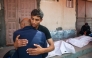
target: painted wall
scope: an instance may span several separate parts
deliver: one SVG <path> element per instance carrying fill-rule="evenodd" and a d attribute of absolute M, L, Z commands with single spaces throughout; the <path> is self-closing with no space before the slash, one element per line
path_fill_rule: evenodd
<path fill-rule="evenodd" d="M 43 20 L 41 24 L 42 24 L 48 28 L 50 30 L 55 30 L 56 28 L 61 27 L 64 29 L 75 29 L 76 18 L 75 14 L 76 16 L 76 12 L 75 10 L 76 8 L 75 7 L 76 3 L 75 5 L 76 0 L 73 0 L 73 8 L 67 8 L 66 5 L 66 0 L 59 0 L 59 2 L 55 1 L 45 0 L 41 0 L 40 5 L 40 9 L 44 12 L 44 16 Z"/>
<path fill-rule="evenodd" d="M 40 10 L 41 8 L 44 13 L 44 17 L 43 20 L 41 24 L 46 25 L 44 26 L 48 27 L 49 30 L 54 30 L 59 27 L 62 27 L 64 29 L 75 29 L 76 16 L 74 15 L 76 14 L 75 9 L 75 0 L 74 0 L 73 4 L 74 2 L 74 7 L 72 8 L 67 8 L 66 5 L 66 0 L 59 0 L 59 2 L 52 0 L 54 1 L 49 0 L 47 1 L 43 0 L 45 1 L 41 0 L 40 5 Z M 6 32 L 5 28 L 4 13 L 4 2 L 3 1 L 5 0 L 0 0 L 2 10 L 1 8 L 0 13 L 0 46 L 5 46 L 6 42 L 5 44 L 6 41 L 5 36 L 6 35 L 5 30 Z"/>

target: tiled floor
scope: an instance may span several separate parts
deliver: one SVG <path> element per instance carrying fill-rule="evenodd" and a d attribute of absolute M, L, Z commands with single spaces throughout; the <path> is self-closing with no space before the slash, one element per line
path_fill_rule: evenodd
<path fill-rule="evenodd" d="M 90 53 L 89 53 L 78 58 L 92 58 L 92 52 Z"/>

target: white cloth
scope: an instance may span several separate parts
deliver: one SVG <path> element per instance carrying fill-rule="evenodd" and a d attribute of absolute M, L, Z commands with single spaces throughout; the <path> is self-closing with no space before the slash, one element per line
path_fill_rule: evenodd
<path fill-rule="evenodd" d="M 87 36 L 83 35 L 83 36 L 72 38 L 71 38 L 65 41 L 71 44 L 80 48 L 84 47 L 85 46 L 91 41 L 92 41 L 92 37 Z"/>
<path fill-rule="evenodd" d="M 59 56 L 66 53 L 75 53 L 75 49 L 74 48 L 71 44 L 67 43 L 64 41 L 61 40 L 59 41 L 54 42 L 55 48 L 53 51 L 49 52 L 47 57 L 46 58 L 52 57 L 58 55 Z"/>
<path fill-rule="evenodd" d="M 67 43 L 64 41 L 63 40 L 60 48 L 62 54 L 69 53 L 75 53 L 75 49 L 71 44 Z"/>

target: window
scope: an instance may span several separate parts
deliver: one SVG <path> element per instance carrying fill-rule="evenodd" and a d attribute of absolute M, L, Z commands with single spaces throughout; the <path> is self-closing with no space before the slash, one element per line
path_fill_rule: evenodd
<path fill-rule="evenodd" d="M 73 0 L 66 0 L 66 7 L 71 8 L 73 8 Z"/>
<path fill-rule="evenodd" d="M 45 1 L 55 1 L 59 2 L 59 0 L 42 0 Z"/>

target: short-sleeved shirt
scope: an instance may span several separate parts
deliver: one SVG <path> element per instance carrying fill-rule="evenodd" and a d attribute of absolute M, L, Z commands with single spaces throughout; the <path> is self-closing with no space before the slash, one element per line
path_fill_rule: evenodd
<path fill-rule="evenodd" d="M 51 35 L 49 31 L 45 26 L 39 25 L 38 30 L 44 33 L 46 37 L 46 41 L 47 40 L 51 38 Z"/>

